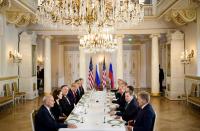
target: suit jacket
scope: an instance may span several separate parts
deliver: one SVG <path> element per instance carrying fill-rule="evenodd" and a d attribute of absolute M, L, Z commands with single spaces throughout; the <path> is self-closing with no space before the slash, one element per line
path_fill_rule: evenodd
<path fill-rule="evenodd" d="M 84 93 L 84 89 L 82 85 L 81 85 L 79 89 L 80 89 L 81 93 L 81 96 L 84 95 L 85 91 Z"/>
<path fill-rule="evenodd" d="M 117 100 L 117 104 L 119 104 L 119 108 L 118 106 L 117 111 L 122 111 L 123 112 L 125 108 L 126 102 L 125 97 L 125 93 L 123 93 L 121 97 L 119 97 L 121 98 Z"/>
<path fill-rule="evenodd" d="M 160 68 L 159 71 L 159 80 L 160 82 L 164 80 L 164 73 L 163 69 Z"/>
<path fill-rule="evenodd" d="M 76 92 L 77 96 L 76 94 L 76 102 L 77 104 L 79 100 L 80 100 L 82 96 L 80 89 L 79 87 Z"/>
<path fill-rule="evenodd" d="M 122 96 L 119 92 L 115 92 L 115 95 L 116 99 L 120 99 L 121 95 Z"/>
<path fill-rule="evenodd" d="M 77 103 L 77 99 L 75 94 L 73 93 L 71 89 L 70 89 L 67 95 L 69 99 L 71 104 L 76 104 Z"/>
<path fill-rule="evenodd" d="M 67 125 L 65 124 L 59 123 L 55 120 L 56 119 L 52 117 L 47 108 L 43 105 L 42 105 L 38 111 L 38 112 L 35 117 L 35 130 L 38 131 L 56 131 L 60 128 L 67 128 Z"/>
<path fill-rule="evenodd" d="M 138 111 L 138 115 L 134 124 L 133 131 L 153 131 L 155 119 L 156 116 L 154 111 L 151 105 L 149 104 L 147 104 L 143 109 L 140 109 L 139 113 Z"/>
<path fill-rule="evenodd" d="M 137 102 L 135 98 L 133 98 L 130 103 L 129 103 L 125 109 L 125 110 L 122 114 L 122 119 L 127 122 L 130 120 L 135 120 L 139 109 Z"/>
<path fill-rule="evenodd" d="M 63 113 L 61 105 L 56 102 L 55 101 L 54 107 L 51 108 L 51 111 L 55 118 L 57 122 L 59 122 L 63 123 L 65 121 L 63 120 L 59 120 L 59 117 L 64 115 L 63 114 Z"/>
<path fill-rule="evenodd" d="M 74 104 L 72 103 L 71 102 L 68 98 L 67 96 L 63 96 L 61 100 L 59 101 L 60 103 L 61 109 L 62 107 L 62 111 L 66 116 L 70 116 L 69 115 L 73 109 L 74 108 Z M 67 99 L 68 99 L 68 100 L 67 101 Z"/>

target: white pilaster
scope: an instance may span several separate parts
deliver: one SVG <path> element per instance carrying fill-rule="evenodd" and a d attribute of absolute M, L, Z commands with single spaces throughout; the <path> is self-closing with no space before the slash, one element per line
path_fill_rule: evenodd
<path fill-rule="evenodd" d="M 58 57 L 58 85 L 59 87 L 63 85 L 64 85 L 64 46 L 63 45 L 59 45 L 58 49 L 59 47 L 58 51 L 59 50 L 58 54 L 59 52 Z"/>
<path fill-rule="evenodd" d="M 45 49 L 44 54 L 45 52 L 44 58 L 45 56 L 44 61 L 44 93 L 46 94 L 50 94 L 51 92 L 51 87 L 52 89 L 51 84 L 51 41 L 52 37 L 50 36 L 44 36 L 45 45 Z"/>
<path fill-rule="evenodd" d="M 152 34 L 150 37 L 152 38 L 152 42 L 151 55 L 151 91 L 152 95 L 159 95 L 159 91 L 160 93 L 159 88 L 159 59 L 158 44 L 158 40 L 160 36 L 159 34 Z"/>
<path fill-rule="evenodd" d="M 157 4 L 157 0 L 152 0 L 153 10 L 152 14 L 153 12 L 153 15 L 156 15 Z"/>
<path fill-rule="evenodd" d="M 35 52 L 31 52 L 33 51 L 33 45 L 36 46 L 36 37 L 37 37 L 35 33 L 29 34 L 27 32 L 23 32 L 20 36 L 20 41 L 19 48 L 20 52 L 22 55 L 22 61 L 19 65 L 19 90 L 27 93 L 26 94 L 27 99 L 33 99 L 38 96 L 37 85 L 37 81 L 36 74 L 33 73 L 33 70 L 36 71 L 36 60 L 35 56 L 32 55 L 37 52 L 36 51 L 35 49 Z"/>
<path fill-rule="evenodd" d="M 1 26 L 0 31 L 0 62 L 1 60 L 0 65 L 0 76 L 2 76 L 2 68 L 3 70 L 2 66 L 3 60 L 2 61 L 2 56 L 3 52 L 2 54 L 3 50 L 3 45 L 2 47 L 3 43 L 2 40 L 3 42 L 3 27 L 4 29 L 3 21 L 3 17 L 0 13 L 0 28 Z"/>
<path fill-rule="evenodd" d="M 200 76 L 200 7 L 198 7 L 197 10 L 197 34 L 196 32 L 197 36 L 197 38 L 196 36 L 197 40 L 197 75 Z"/>
<path fill-rule="evenodd" d="M 121 35 L 116 36 L 117 38 L 117 45 L 118 43 L 117 54 L 116 60 L 117 62 L 117 71 L 116 75 L 117 79 L 123 79 L 123 37 L 125 36 Z"/>
<path fill-rule="evenodd" d="M 146 80 L 146 71 L 147 73 L 146 66 L 147 66 L 146 63 L 147 65 L 146 58 L 146 51 L 147 53 L 146 48 L 146 44 L 141 44 L 141 68 L 140 83 L 141 83 L 140 87 L 147 87 Z"/>
<path fill-rule="evenodd" d="M 86 90 L 86 79 L 87 81 L 86 72 L 86 55 L 83 48 L 79 48 L 80 54 L 80 58 L 79 56 L 80 61 L 79 64 L 80 62 L 79 66 L 81 66 L 79 68 L 80 78 L 83 78 L 84 81 L 83 86 Z"/>
<path fill-rule="evenodd" d="M 184 34 L 181 32 L 177 30 L 177 31 L 168 35 L 168 43 L 171 45 L 170 50 L 167 51 L 170 53 L 170 66 L 167 67 L 172 69 L 167 69 L 170 71 L 170 75 L 168 74 L 166 82 L 167 87 L 166 90 L 165 94 L 167 98 L 168 98 L 171 100 L 177 100 L 181 99 L 181 97 L 184 93 L 184 64 L 181 63 L 180 58 L 181 54 L 184 50 Z"/>

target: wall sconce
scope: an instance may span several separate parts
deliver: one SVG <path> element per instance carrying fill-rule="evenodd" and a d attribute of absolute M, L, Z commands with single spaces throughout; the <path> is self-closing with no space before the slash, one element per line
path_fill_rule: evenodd
<path fill-rule="evenodd" d="M 10 51 L 9 52 L 9 58 L 12 59 L 13 63 L 21 63 L 22 59 L 22 55 L 18 52 L 15 50 L 14 52 Z"/>
<path fill-rule="evenodd" d="M 43 57 L 41 56 L 40 55 L 37 59 L 38 66 L 39 65 L 43 65 Z"/>
<path fill-rule="evenodd" d="M 184 50 L 186 51 L 182 52 L 181 57 L 181 63 L 186 64 L 190 64 L 191 62 L 191 58 L 195 57 L 194 56 L 194 50 L 192 50 L 189 52 L 188 50 Z"/>

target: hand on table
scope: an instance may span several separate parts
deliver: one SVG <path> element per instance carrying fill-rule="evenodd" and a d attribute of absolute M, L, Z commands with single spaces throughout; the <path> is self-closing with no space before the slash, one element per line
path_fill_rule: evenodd
<path fill-rule="evenodd" d="M 77 126 L 73 124 L 69 124 L 68 127 L 69 128 L 77 128 Z"/>
<path fill-rule="evenodd" d="M 133 127 L 131 126 L 126 126 L 125 129 L 126 127 L 126 131 L 132 131 Z"/>

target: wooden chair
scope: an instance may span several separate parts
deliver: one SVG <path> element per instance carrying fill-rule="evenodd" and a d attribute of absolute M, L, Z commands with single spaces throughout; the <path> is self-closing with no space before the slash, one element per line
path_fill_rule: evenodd
<path fill-rule="evenodd" d="M 151 127 L 151 131 L 154 131 L 154 127 L 156 122 L 156 116 L 157 116 L 155 111 L 155 118 L 154 116 L 153 121 Z"/>
<path fill-rule="evenodd" d="M 9 84 L 8 83 L 4 85 L 4 99 L 12 99 L 13 105 L 15 104 L 15 100 L 18 100 L 16 99 L 15 98 L 13 94 L 13 92 L 11 92 Z"/>
<path fill-rule="evenodd" d="M 20 96 L 14 93 L 14 91 L 11 91 L 10 86 L 8 83 L 6 85 L 5 83 L 4 90 L 4 96 L 10 97 L 11 96 L 12 96 L 14 101 L 14 106 L 17 102 L 18 104 L 20 99 Z"/>
<path fill-rule="evenodd" d="M 196 83 L 192 83 L 191 88 L 191 92 L 190 96 L 192 97 L 196 97 L 197 91 L 197 84 Z"/>
<path fill-rule="evenodd" d="M 26 97 L 26 92 L 19 92 L 19 89 L 17 85 L 17 82 L 13 82 L 12 85 L 12 89 L 14 93 L 14 95 L 20 97 L 21 100 L 23 101 L 27 100 L 26 99 L 25 95 Z"/>
<path fill-rule="evenodd" d="M 30 115 L 31 119 L 32 131 L 35 131 L 35 117 L 38 111 L 39 110 L 33 110 L 31 113 L 31 117 Z"/>

